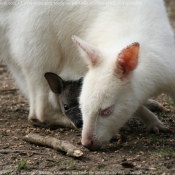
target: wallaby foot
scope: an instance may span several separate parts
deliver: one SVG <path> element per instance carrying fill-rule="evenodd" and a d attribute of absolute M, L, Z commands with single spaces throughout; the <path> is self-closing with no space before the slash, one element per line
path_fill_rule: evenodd
<path fill-rule="evenodd" d="M 40 122 L 39 120 L 35 119 L 31 119 L 30 121 L 31 125 L 33 125 L 35 127 L 46 128 L 47 129 L 56 130 L 56 129 L 64 127 L 64 128 L 67 127 L 72 129 L 76 129 L 76 127 L 68 122 L 59 122 L 55 123 L 54 121 L 54 123 L 46 122 Z"/>
<path fill-rule="evenodd" d="M 147 131 L 153 131 L 157 134 L 159 134 L 160 130 L 161 131 L 167 132 L 165 131 L 172 132 L 173 130 L 173 128 L 169 126 L 169 125 L 165 123 L 160 121 L 157 116 L 144 106 L 142 106 L 136 111 L 135 115 L 141 119 L 147 126 L 146 127 Z"/>

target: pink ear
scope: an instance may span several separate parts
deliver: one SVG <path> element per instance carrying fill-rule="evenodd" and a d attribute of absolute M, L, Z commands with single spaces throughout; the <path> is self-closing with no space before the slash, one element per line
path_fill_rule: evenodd
<path fill-rule="evenodd" d="M 96 65 L 98 61 L 99 53 L 98 49 L 97 49 L 93 46 L 89 44 L 83 40 L 79 38 L 76 36 L 72 36 L 72 39 L 75 44 L 79 47 L 85 51 L 88 56 L 87 63 L 93 66 L 94 66 Z"/>
<path fill-rule="evenodd" d="M 129 73 L 135 69 L 138 63 L 139 52 L 140 44 L 136 42 L 130 45 L 126 48 L 121 51 L 118 56 L 117 61 L 117 66 L 115 72 L 121 79 L 124 77 L 126 77 Z"/>

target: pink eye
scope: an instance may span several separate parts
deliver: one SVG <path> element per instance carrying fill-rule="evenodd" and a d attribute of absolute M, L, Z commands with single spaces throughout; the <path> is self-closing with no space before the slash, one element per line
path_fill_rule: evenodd
<path fill-rule="evenodd" d="M 114 105 L 111 106 L 102 110 L 101 111 L 101 116 L 105 116 L 104 117 L 108 116 L 112 114 L 114 109 Z"/>

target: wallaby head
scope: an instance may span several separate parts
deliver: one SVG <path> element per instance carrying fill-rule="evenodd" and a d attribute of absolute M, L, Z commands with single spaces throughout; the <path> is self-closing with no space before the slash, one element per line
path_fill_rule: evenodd
<path fill-rule="evenodd" d="M 59 101 L 61 108 L 62 113 L 66 115 L 73 123 L 77 128 L 81 127 L 82 125 L 82 117 L 79 106 L 79 102 L 78 101 L 81 89 L 82 83 L 82 79 L 81 79 L 77 81 L 65 81 L 60 78 L 57 74 L 49 72 L 47 72 L 46 74 L 45 72 L 45 77 L 49 85 L 52 92 L 58 94 Z"/>
<path fill-rule="evenodd" d="M 90 149 L 97 149 L 105 142 L 109 141 L 114 135 L 129 118 L 131 114 L 137 107 L 137 103 L 135 103 L 134 90 L 131 81 L 133 74 L 134 69 L 137 67 L 138 62 L 140 45 L 136 42 L 129 45 L 124 48 L 118 53 L 109 56 L 104 52 L 94 47 L 77 37 L 73 36 L 73 40 L 76 45 L 84 52 L 83 56 L 85 60 L 89 66 L 89 70 L 84 79 L 82 90 L 80 97 L 80 106 L 82 111 L 83 121 L 82 144 Z"/>

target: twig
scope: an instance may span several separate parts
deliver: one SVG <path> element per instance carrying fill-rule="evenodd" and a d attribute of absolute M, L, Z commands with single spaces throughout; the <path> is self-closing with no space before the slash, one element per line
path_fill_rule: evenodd
<path fill-rule="evenodd" d="M 19 89 L 0 89 L 0 92 L 6 92 L 13 91 L 14 92 L 18 90 Z"/>
<path fill-rule="evenodd" d="M 23 138 L 23 140 L 33 143 L 41 145 L 46 146 L 53 148 L 57 150 L 60 150 L 66 152 L 68 156 L 79 157 L 83 156 L 83 152 L 69 142 L 64 140 L 59 140 L 55 138 L 48 136 L 41 136 L 37 134 L 33 134 L 31 133 L 27 135 Z"/>
<path fill-rule="evenodd" d="M 41 155 L 48 155 L 44 153 L 35 152 L 37 151 L 23 150 L 17 150 L 3 149 L 5 150 L 0 150 L 1 155 L 2 154 L 15 153 L 31 153 Z"/>

